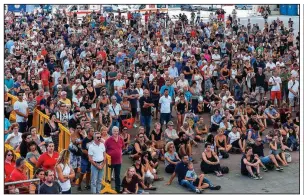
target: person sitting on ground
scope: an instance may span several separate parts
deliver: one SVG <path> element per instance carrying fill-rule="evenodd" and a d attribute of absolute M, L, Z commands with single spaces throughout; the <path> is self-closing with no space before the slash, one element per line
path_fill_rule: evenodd
<path fill-rule="evenodd" d="M 269 146 L 271 150 L 271 152 L 276 158 L 283 166 L 288 166 L 288 163 L 287 163 L 284 150 L 287 148 L 282 142 L 283 137 L 281 136 L 275 135 L 273 138 L 272 142 L 270 142 Z"/>
<path fill-rule="evenodd" d="M 222 128 L 217 130 L 218 134 L 215 137 L 215 141 L 217 149 L 218 152 L 223 155 L 224 158 L 225 156 L 224 152 L 225 153 L 228 153 L 232 147 L 232 145 L 228 144 L 227 143 L 227 138 L 224 134 L 224 129 Z"/>
<path fill-rule="evenodd" d="M 174 123 L 171 121 L 169 121 L 167 125 L 167 129 L 165 130 L 164 135 L 166 143 L 171 142 L 169 141 L 173 141 L 177 139 L 178 139 L 179 136 L 178 135 L 176 131 L 173 127 L 174 127 Z"/>
<path fill-rule="evenodd" d="M 133 167 L 129 167 L 125 175 L 125 176 L 122 181 L 122 189 L 123 187 L 122 193 L 125 194 L 140 194 L 144 191 L 140 190 L 139 191 L 139 186 L 140 180 L 136 174 L 136 169 Z M 120 193 L 119 191 L 118 193 Z"/>
<path fill-rule="evenodd" d="M 282 171 L 283 169 L 283 168 L 279 166 L 277 161 L 274 155 L 273 154 L 267 155 L 269 156 L 264 156 L 264 148 L 263 143 L 261 138 L 257 138 L 254 145 L 252 145 L 253 153 L 258 155 L 261 161 L 261 163 L 260 165 L 262 166 L 264 171 L 267 172 L 267 165 L 273 163 L 275 166 L 277 171 Z"/>
<path fill-rule="evenodd" d="M 199 135 L 198 137 L 195 137 L 194 132 L 192 128 L 189 124 L 188 122 L 184 122 L 182 127 L 179 129 L 183 132 L 186 132 L 184 133 L 188 136 L 187 137 L 190 141 L 191 147 L 192 145 L 197 146 L 197 142 L 193 140 L 196 139 L 194 138 L 199 139 Z"/>
<path fill-rule="evenodd" d="M 200 167 L 201 165 L 201 170 L 202 172 L 207 174 L 210 173 L 214 173 L 219 177 L 223 176 L 222 172 L 221 171 L 220 162 L 219 158 L 216 154 L 216 153 L 211 150 L 211 145 L 210 143 L 206 143 L 205 146 L 205 150 L 202 154 L 202 161 Z"/>
<path fill-rule="evenodd" d="M 232 126 L 226 117 L 224 117 L 226 116 L 222 117 L 222 122 L 221 120 L 220 127 L 218 128 L 222 129 L 220 128 L 224 129 L 224 133 L 227 137 L 230 132 L 231 132 Z"/>
<path fill-rule="evenodd" d="M 275 120 L 280 118 L 280 114 L 275 110 L 273 105 L 270 105 L 269 107 L 264 110 L 266 111 L 264 111 L 267 117 L 267 119 L 271 120 L 274 124 Z"/>
<path fill-rule="evenodd" d="M 207 126 L 204 122 L 204 119 L 202 115 L 197 123 L 196 122 L 194 126 L 195 132 L 195 140 L 198 141 L 205 141 L 206 137 L 205 136 L 209 131 Z"/>
<path fill-rule="evenodd" d="M 178 136 L 180 137 L 176 139 L 173 142 L 175 146 L 176 150 L 179 155 L 179 156 L 183 156 L 186 155 L 191 156 L 191 153 L 192 147 L 186 134 L 184 133 L 186 132 L 179 132 Z M 193 161 L 192 157 L 189 157 L 190 161 Z"/>
<path fill-rule="evenodd" d="M 167 185 L 171 185 L 172 182 L 176 175 L 178 177 L 178 181 L 179 185 L 183 186 L 189 189 L 193 192 L 200 194 L 202 191 L 197 188 L 198 182 L 199 184 L 199 179 L 196 179 L 193 183 L 193 184 L 186 180 L 185 179 L 188 169 L 189 157 L 186 155 L 182 157 L 182 161 L 177 164 L 175 170 L 170 179 L 166 184 Z M 218 190 L 222 187 L 220 186 L 216 186 L 208 179 L 203 175 L 205 174 L 202 174 L 197 177 L 199 178 L 204 177 L 203 179 L 203 183 L 208 183 L 210 191 L 211 190 Z"/>
<path fill-rule="evenodd" d="M 246 141 L 243 137 L 242 139 L 240 132 L 238 131 L 236 126 L 234 126 L 233 125 L 232 130 L 228 135 L 228 142 L 231 146 L 232 144 L 232 150 L 235 150 L 236 152 L 240 152 L 240 151 L 244 153 L 245 151 L 246 145 Z"/>
<path fill-rule="evenodd" d="M 262 176 L 260 174 L 260 165 L 261 161 L 256 153 L 255 156 L 251 147 L 247 147 L 245 150 L 245 152 L 241 160 L 241 174 L 245 176 L 248 176 L 253 179 L 257 180 L 262 179 Z"/>
<path fill-rule="evenodd" d="M 134 153 L 130 155 L 130 158 L 134 158 L 134 157 L 139 155 L 140 157 L 142 153 L 143 152 L 147 150 L 147 148 L 144 138 L 145 134 L 143 133 L 141 133 L 137 135 L 138 139 L 135 140 L 133 152 L 131 153 Z"/>
<path fill-rule="evenodd" d="M 168 173 L 173 173 L 177 164 L 181 161 L 176 151 L 175 150 L 174 143 L 172 142 L 168 142 L 165 148 L 166 152 L 164 156 L 165 156 L 165 172 Z"/>
<path fill-rule="evenodd" d="M 260 137 L 259 128 L 259 126 L 257 125 L 255 125 L 251 128 L 253 129 L 248 129 L 247 131 L 246 138 L 246 142 L 247 146 L 249 146 L 255 143 L 255 140 Z"/>
<path fill-rule="evenodd" d="M 149 188 L 150 186 L 146 184 L 151 184 L 155 181 L 160 181 L 164 180 L 164 178 L 157 175 L 156 169 L 153 168 L 150 164 L 149 155 L 147 151 L 143 152 L 141 156 L 142 162 L 141 161 L 145 174 L 144 172 L 144 177 L 145 185 L 147 185 Z"/>
<path fill-rule="evenodd" d="M 191 163 L 190 161 L 188 164 L 188 170 L 186 174 L 185 179 L 186 180 L 193 185 L 194 182 L 198 179 L 199 179 L 199 181 L 197 185 L 197 188 L 202 191 L 210 186 L 209 185 L 208 183 L 203 183 L 204 175 L 204 174 L 199 175 L 199 178 L 195 171 L 193 165 L 192 161 Z"/>
<path fill-rule="evenodd" d="M 214 115 L 211 116 L 211 126 L 210 131 L 213 132 L 218 130 L 220 126 L 220 124 L 222 120 L 222 116 L 219 111 L 220 110 L 216 109 L 214 111 Z"/>
<path fill-rule="evenodd" d="M 152 167 L 153 168 L 157 169 L 158 165 L 158 159 L 160 155 L 160 150 L 157 150 L 154 146 L 152 141 L 148 140 L 146 143 L 147 149 L 147 151 L 149 155 L 150 164 Z"/>

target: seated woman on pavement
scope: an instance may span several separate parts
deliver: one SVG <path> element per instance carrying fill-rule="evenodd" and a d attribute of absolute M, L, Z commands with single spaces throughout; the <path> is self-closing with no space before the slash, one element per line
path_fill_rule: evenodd
<path fill-rule="evenodd" d="M 188 122 L 184 122 L 180 130 L 186 134 L 188 139 L 190 140 L 190 144 L 196 146 L 197 146 L 197 142 L 195 140 L 194 142 L 195 138 L 199 139 L 199 137 L 195 137 L 193 129 L 190 126 Z"/>
<path fill-rule="evenodd" d="M 287 149 L 287 145 L 286 147 L 282 142 L 283 137 L 281 136 L 275 135 L 273 138 L 272 142 L 270 142 L 269 146 L 271 150 L 271 152 L 280 163 L 284 166 L 288 166 L 288 164 L 286 160 L 285 153 L 285 149 Z"/>
<path fill-rule="evenodd" d="M 245 154 L 243 156 L 241 160 L 241 174 L 245 176 L 248 176 L 253 179 L 257 180 L 262 179 L 262 176 L 260 174 L 260 164 L 261 162 L 257 154 L 254 155 L 251 147 L 247 147 L 245 150 Z"/>
<path fill-rule="evenodd" d="M 145 128 L 143 126 L 139 126 L 138 128 L 138 132 L 136 137 L 135 138 L 136 141 L 138 139 L 138 135 L 140 134 L 144 134 L 144 141 L 150 140 L 149 139 L 146 134 L 145 132 Z"/>
<path fill-rule="evenodd" d="M 223 176 L 222 172 L 221 171 L 220 161 L 218 155 L 217 157 L 216 153 L 211 150 L 211 148 L 210 143 L 206 143 L 205 146 L 205 150 L 202 154 L 201 170 L 202 172 L 207 174 L 208 173 L 215 173 L 217 177 Z"/>
<path fill-rule="evenodd" d="M 139 194 L 143 193 L 143 191 L 139 189 L 140 180 L 136 174 L 136 171 L 134 167 L 129 167 L 122 181 L 122 185 L 121 183 L 123 189 L 122 192 L 124 194 Z"/>
<path fill-rule="evenodd" d="M 231 132 L 232 126 L 231 124 L 226 117 L 222 117 L 222 120 L 220 124 L 220 128 L 219 126 L 220 129 L 224 129 L 224 133 L 227 137 L 230 132 Z"/>
<path fill-rule="evenodd" d="M 245 124 L 240 116 L 237 116 L 235 117 L 234 126 L 236 126 L 238 132 L 240 132 L 241 136 L 243 136 L 245 139 L 247 129 Z"/>
<path fill-rule="evenodd" d="M 153 141 L 148 140 L 147 142 L 146 140 L 147 151 L 146 149 L 147 153 L 148 151 L 150 164 L 152 167 L 153 168 L 157 169 L 158 165 L 158 160 L 160 156 L 160 150 L 157 150 L 154 146 L 152 142 Z"/>
<path fill-rule="evenodd" d="M 206 139 L 206 134 L 209 132 L 208 127 L 204 122 L 204 120 L 203 116 L 201 116 L 198 122 L 194 124 L 194 128 L 195 134 L 196 135 L 195 138 L 196 141 L 205 141 Z"/>
<path fill-rule="evenodd" d="M 261 161 L 261 164 L 260 164 L 265 172 L 267 171 L 267 166 L 270 164 L 274 164 L 276 168 L 277 171 L 282 171 L 283 169 L 284 168 L 280 167 L 274 155 L 272 154 L 270 154 L 267 156 L 264 155 L 264 147 L 263 142 L 261 138 L 257 138 L 254 145 L 252 145 L 253 153 L 258 155 Z"/>
<path fill-rule="evenodd" d="M 254 141 L 258 138 L 260 138 L 259 127 L 258 125 L 255 125 L 251 128 L 253 129 L 248 129 L 247 131 L 246 138 L 246 142 L 247 146 L 250 146 L 256 142 Z"/>
<path fill-rule="evenodd" d="M 145 134 L 143 133 L 139 133 L 137 137 L 139 137 L 135 140 L 134 147 L 132 154 L 129 156 L 132 160 L 135 156 L 141 156 L 142 153 L 147 150 L 147 147 L 145 141 Z"/>
<path fill-rule="evenodd" d="M 215 142 L 218 153 L 222 155 L 224 159 L 225 158 L 228 158 L 229 155 L 226 154 L 231 150 L 232 146 L 233 145 L 227 144 L 227 138 L 224 134 L 224 129 L 222 128 L 217 130 L 218 134 L 215 137 Z"/>
<path fill-rule="evenodd" d="M 169 141 L 173 141 L 178 138 L 179 138 L 179 137 L 176 130 L 174 128 L 174 123 L 171 121 L 169 121 L 167 125 L 167 129 L 165 130 L 164 135 L 166 143 L 171 142 Z"/>
<path fill-rule="evenodd" d="M 150 163 L 149 156 L 148 152 L 143 152 L 141 156 L 141 158 L 142 162 L 141 162 L 145 173 L 144 175 L 144 179 L 145 183 L 150 183 L 154 181 L 162 181 L 163 179 L 163 178 L 158 176 L 157 173 L 156 169 L 152 167 Z"/>
<path fill-rule="evenodd" d="M 234 126 L 233 125 L 232 130 L 228 135 L 228 142 L 231 146 L 232 144 L 232 149 L 230 149 L 238 153 L 242 152 L 243 154 L 245 151 L 246 145 L 246 141 L 245 139 L 241 137 L 241 133 L 238 131 L 236 126 Z"/>
<path fill-rule="evenodd" d="M 175 150 L 175 147 L 173 142 L 169 142 L 166 144 L 165 151 L 166 149 L 165 158 L 165 172 L 168 173 L 173 173 L 177 164 L 177 163 L 181 161 L 179 157 L 179 156 Z"/>

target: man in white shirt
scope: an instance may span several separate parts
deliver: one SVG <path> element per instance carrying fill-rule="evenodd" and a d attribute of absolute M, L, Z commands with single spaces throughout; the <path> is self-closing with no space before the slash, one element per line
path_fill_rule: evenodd
<path fill-rule="evenodd" d="M 174 78 L 176 78 L 180 75 L 178 75 L 178 70 L 175 66 L 175 62 L 173 61 L 171 61 L 170 67 L 168 69 L 169 75 Z"/>
<path fill-rule="evenodd" d="M 72 98 L 73 100 L 76 96 L 75 91 L 77 88 L 79 90 L 83 90 L 84 88 L 82 84 L 81 85 L 81 80 L 79 79 L 77 79 L 75 83 L 72 87 Z"/>
<path fill-rule="evenodd" d="M 271 67 L 270 68 L 272 71 L 275 67 L 276 69 L 276 66 L 273 62 L 271 58 L 270 58 L 266 65 L 266 69 L 267 67 Z"/>
<path fill-rule="evenodd" d="M 122 90 L 122 94 L 123 93 L 125 92 L 123 90 L 126 89 L 126 85 L 125 80 L 121 79 L 122 75 L 123 74 L 119 73 L 117 74 L 117 78 L 114 82 L 114 86 L 115 92 L 116 93 L 118 88 L 121 88 Z"/>
<path fill-rule="evenodd" d="M 166 89 L 164 90 L 164 94 L 159 100 L 159 106 L 161 107 L 160 112 L 160 121 L 161 125 L 163 125 L 165 121 L 166 125 L 170 120 L 171 116 L 171 107 L 172 99 L 169 95 L 169 93 L 168 89 Z"/>
<path fill-rule="evenodd" d="M 182 72 L 180 75 L 180 79 L 177 83 L 177 85 L 178 89 L 182 89 L 186 86 L 189 87 L 189 85 L 188 80 L 186 80 L 184 75 Z"/>
<path fill-rule="evenodd" d="M 111 98 L 111 104 L 109 106 L 109 111 L 110 115 L 112 118 L 112 125 L 110 129 L 110 134 L 111 134 L 113 126 L 115 126 L 119 127 L 120 125 L 119 119 L 122 112 L 122 109 L 120 104 L 116 102 L 117 100 L 116 96 L 113 95 Z"/>
<path fill-rule="evenodd" d="M 58 84 L 58 79 L 61 75 L 60 69 L 59 66 L 55 66 L 55 70 L 52 75 L 53 81 L 55 86 L 56 85 Z"/>
<path fill-rule="evenodd" d="M 88 153 L 89 162 L 91 163 L 91 193 L 96 194 L 100 193 L 102 185 L 101 183 L 104 172 L 105 159 L 104 159 L 106 154 L 105 153 L 106 150 L 104 144 L 101 140 L 101 136 L 100 132 L 95 132 L 93 137 L 94 139 L 93 143 L 89 146 Z"/>
<path fill-rule="evenodd" d="M 19 125 L 19 132 L 23 133 L 26 132 L 27 128 L 27 123 L 29 111 L 27 102 L 23 100 L 23 94 L 22 92 L 18 92 L 18 100 L 14 103 L 13 107 L 16 114 L 16 121 Z"/>
<path fill-rule="evenodd" d="M 272 86 L 271 89 L 271 100 L 273 105 L 275 100 L 276 99 L 277 99 L 278 105 L 279 108 L 280 106 L 281 98 L 281 94 L 282 82 L 280 77 L 279 77 L 277 72 L 275 70 L 273 73 L 273 76 L 270 77 L 269 81 L 268 81 L 270 86 Z"/>
<path fill-rule="evenodd" d="M 292 78 L 288 83 L 288 88 L 289 92 L 288 95 L 289 103 L 290 107 L 293 107 L 293 111 L 294 111 L 295 103 L 295 98 L 298 98 L 299 88 L 299 83 L 294 76 L 290 77 Z"/>
<path fill-rule="evenodd" d="M 212 60 L 217 64 L 219 64 L 221 61 L 221 57 L 218 53 L 218 50 L 214 50 L 214 54 L 212 54 Z"/>
<path fill-rule="evenodd" d="M 281 56 L 279 59 L 280 60 L 276 62 L 276 66 L 283 67 L 285 67 L 285 62 L 284 64 L 283 60 Z"/>

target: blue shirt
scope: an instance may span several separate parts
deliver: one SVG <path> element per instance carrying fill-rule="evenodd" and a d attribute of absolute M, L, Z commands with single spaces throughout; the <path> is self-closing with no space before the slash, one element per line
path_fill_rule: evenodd
<path fill-rule="evenodd" d="M 11 125 L 10 121 L 6 118 L 5 117 L 4 124 L 4 129 L 7 130 L 8 130 Z M 5 134 L 4 136 L 4 140 L 6 140 L 8 135 L 9 134 Z"/>
<path fill-rule="evenodd" d="M 11 89 L 14 85 L 14 81 L 11 77 L 10 79 L 6 79 L 5 78 L 4 83 L 8 89 Z"/>
<path fill-rule="evenodd" d="M 277 114 L 277 112 L 274 108 L 272 109 L 266 108 L 264 112 L 265 114 L 269 114 L 273 116 L 276 114 Z"/>
<path fill-rule="evenodd" d="M 185 179 L 186 174 L 188 170 L 188 165 L 183 162 L 179 162 L 176 166 L 175 168 L 175 172 L 178 178 L 178 182 L 180 183 L 183 179 Z"/>
<path fill-rule="evenodd" d="M 210 120 L 218 124 L 221 122 L 222 118 L 223 117 L 219 114 L 220 115 L 213 115 L 212 118 L 214 120 Z"/>
<path fill-rule="evenodd" d="M 167 90 L 168 88 L 169 95 L 172 99 L 174 95 L 174 88 L 172 86 L 168 86 L 164 85 L 165 86 L 162 86 L 160 90 L 160 94 L 163 95 L 166 88 Z"/>

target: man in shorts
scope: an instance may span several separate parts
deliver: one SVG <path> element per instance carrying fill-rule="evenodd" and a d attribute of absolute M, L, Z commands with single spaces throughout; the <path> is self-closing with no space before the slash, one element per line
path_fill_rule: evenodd
<path fill-rule="evenodd" d="M 255 91 L 257 95 L 259 94 L 260 96 L 259 101 L 261 102 L 264 96 L 265 92 L 264 87 L 265 89 L 265 76 L 263 72 L 263 70 L 260 66 L 258 69 L 258 73 L 255 75 L 256 83 L 256 89 Z"/>
<path fill-rule="evenodd" d="M 271 88 L 271 100 L 273 104 L 275 103 L 275 99 L 277 99 L 277 103 L 278 107 L 280 107 L 281 97 L 282 82 L 280 77 L 279 77 L 277 72 L 275 71 L 273 72 L 273 76 L 271 76 L 269 80 L 269 85 L 273 86 Z"/>

